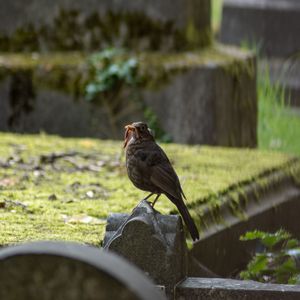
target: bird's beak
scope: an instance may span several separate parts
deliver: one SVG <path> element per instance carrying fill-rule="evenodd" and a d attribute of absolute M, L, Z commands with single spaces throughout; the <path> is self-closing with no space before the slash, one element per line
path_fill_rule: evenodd
<path fill-rule="evenodd" d="M 125 128 L 124 144 L 123 146 L 125 149 L 127 145 L 129 140 L 129 135 L 130 131 L 136 131 L 136 128 L 132 125 L 126 125 Z"/>

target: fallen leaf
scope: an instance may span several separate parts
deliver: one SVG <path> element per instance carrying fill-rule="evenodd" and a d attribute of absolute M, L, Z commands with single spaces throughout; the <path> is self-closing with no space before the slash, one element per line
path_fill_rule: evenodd
<path fill-rule="evenodd" d="M 4 178 L 0 180 L 0 187 L 7 187 L 14 186 L 18 181 L 14 178 Z"/>
<path fill-rule="evenodd" d="M 78 215 L 72 216 L 62 215 L 62 217 L 65 223 L 78 224 L 78 223 L 85 224 L 105 224 L 106 222 L 106 220 L 86 215 Z"/>

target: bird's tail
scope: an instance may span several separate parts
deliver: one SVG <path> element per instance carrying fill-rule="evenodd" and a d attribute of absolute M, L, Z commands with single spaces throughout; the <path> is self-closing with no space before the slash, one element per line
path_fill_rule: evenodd
<path fill-rule="evenodd" d="M 199 240 L 199 233 L 197 228 L 186 206 L 182 198 L 180 199 L 175 198 L 169 195 L 168 195 L 171 201 L 175 204 L 181 215 L 188 229 L 193 240 L 194 241 Z"/>

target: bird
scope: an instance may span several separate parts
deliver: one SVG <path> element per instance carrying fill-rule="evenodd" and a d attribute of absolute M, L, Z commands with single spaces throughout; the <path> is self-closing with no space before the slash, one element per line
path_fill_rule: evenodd
<path fill-rule="evenodd" d="M 163 149 L 156 143 L 153 133 L 146 123 L 142 122 L 136 122 L 125 126 L 124 147 L 125 148 L 126 164 L 127 173 L 134 186 L 142 190 L 150 193 L 144 200 L 149 199 L 152 195 L 157 195 L 151 205 L 154 206 L 159 197 L 163 194 L 177 207 L 189 231 L 193 241 L 199 240 L 199 232 L 184 202 L 185 196 L 178 177 L 171 163 Z"/>

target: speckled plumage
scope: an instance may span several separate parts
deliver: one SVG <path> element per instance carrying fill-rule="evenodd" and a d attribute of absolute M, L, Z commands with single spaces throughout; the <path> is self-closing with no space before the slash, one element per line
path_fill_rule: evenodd
<path fill-rule="evenodd" d="M 193 240 L 199 239 L 199 234 L 194 222 L 189 213 L 183 199 L 185 196 L 182 190 L 178 177 L 167 156 L 160 146 L 155 141 L 146 124 L 139 122 L 128 126 L 125 136 L 126 158 L 126 166 L 128 175 L 130 179 L 136 187 L 142 190 L 159 195 L 164 194 L 176 205 L 182 216 L 189 230 Z"/>

